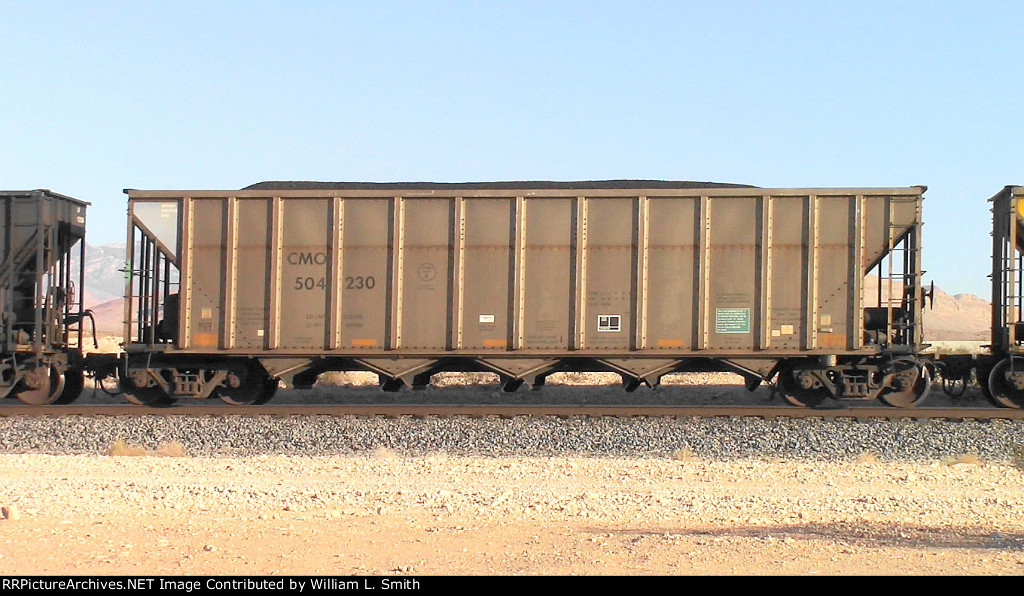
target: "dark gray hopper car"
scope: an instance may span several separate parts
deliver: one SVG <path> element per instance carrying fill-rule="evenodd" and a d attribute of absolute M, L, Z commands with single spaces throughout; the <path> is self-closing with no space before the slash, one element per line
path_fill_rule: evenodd
<path fill-rule="evenodd" d="M 1024 406 L 1024 322 L 1021 315 L 1024 304 L 1024 186 L 1007 186 L 989 200 L 992 204 L 992 240 L 991 290 L 992 309 L 991 340 L 984 353 L 939 355 L 938 362 L 946 392 L 956 397 L 964 393 L 973 376 L 987 398 L 997 406 L 1018 409 Z"/>
<path fill-rule="evenodd" d="M 89 314 L 82 309 L 83 263 L 87 203 L 49 190 L 0 191 L 0 307 L 0 398 L 13 396 L 28 404 L 65 403 L 77 398 L 83 387 L 82 350 L 83 318 Z M 72 254 L 79 252 L 77 262 L 72 264 Z"/>
<path fill-rule="evenodd" d="M 862 400 L 878 398 L 894 406 L 912 406 L 925 397 L 930 383 L 924 362 L 915 357 L 921 342 L 921 206 L 924 187 L 884 188 L 768 189 L 723 184 L 650 181 L 599 182 L 439 183 L 262 183 L 241 191 L 128 191 L 131 277 L 125 304 L 125 359 L 119 376 L 128 399 L 143 404 L 217 396 L 231 403 L 259 403 L 269 398 L 280 381 L 308 387 L 321 371 L 365 370 L 377 373 L 385 390 L 424 386 L 439 371 L 487 371 L 499 374 L 506 390 L 542 385 L 546 376 L 558 371 L 612 371 L 621 375 L 626 389 L 658 384 L 663 375 L 679 371 L 730 370 L 744 375 L 752 388 L 772 379 L 794 405 L 816 405 L 827 397 Z M 866 291 L 869 275 L 881 278 L 876 290 Z"/>

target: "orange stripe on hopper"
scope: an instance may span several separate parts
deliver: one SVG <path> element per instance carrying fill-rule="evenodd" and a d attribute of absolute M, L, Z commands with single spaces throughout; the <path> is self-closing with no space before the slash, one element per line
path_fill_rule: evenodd
<path fill-rule="evenodd" d="M 192 339 L 192 345 L 195 347 L 217 347 L 217 335 L 214 333 L 194 333 Z"/>

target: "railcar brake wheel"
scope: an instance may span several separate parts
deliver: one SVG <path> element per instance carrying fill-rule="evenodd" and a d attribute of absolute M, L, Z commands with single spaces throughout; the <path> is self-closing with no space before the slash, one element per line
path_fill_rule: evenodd
<path fill-rule="evenodd" d="M 53 403 L 60 395 L 64 387 L 64 378 L 54 365 L 46 367 L 40 367 L 28 373 L 18 384 L 15 390 L 16 397 L 25 404 L 32 405 L 43 405 Z"/>
<path fill-rule="evenodd" d="M 64 388 L 58 397 L 54 400 L 53 404 L 70 404 L 80 397 L 84 388 L 85 381 L 83 372 L 76 370 L 67 370 L 64 374 Z"/>
<path fill-rule="evenodd" d="M 994 366 L 988 377 L 987 387 L 990 398 L 994 404 L 1001 407 L 1017 409 L 1024 407 L 1024 389 L 1020 389 L 1006 376 L 1009 371 L 1024 373 L 1024 358 L 1016 357 L 1011 357 L 1002 360 Z"/>
<path fill-rule="evenodd" d="M 913 359 L 905 358 L 899 358 L 894 363 L 894 371 L 898 375 L 902 375 L 905 388 L 901 390 L 884 393 L 878 397 L 880 401 L 892 407 L 907 408 L 915 407 L 925 400 L 931 388 L 931 373 L 926 366 Z"/>
<path fill-rule="evenodd" d="M 267 374 L 261 369 L 257 367 L 251 367 L 244 375 L 244 380 L 236 373 L 229 373 L 228 383 L 217 388 L 217 393 L 221 400 L 231 405 L 258 405 L 270 401 L 277 389 L 277 379 L 269 379 Z M 232 388 L 232 374 L 238 381 L 238 386 Z"/>
<path fill-rule="evenodd" d="M 778 386 L 783 397 L 791 404 L 798 407 L 814 407 L 820 404 L 825 398 L 830 396 L 829 392 L 825 387 L 811 388 L 807 388 L 801 387 L 795 376 L 795 371 L 791 369 L 785 369 L 779 372 L 778 379 Z"/>

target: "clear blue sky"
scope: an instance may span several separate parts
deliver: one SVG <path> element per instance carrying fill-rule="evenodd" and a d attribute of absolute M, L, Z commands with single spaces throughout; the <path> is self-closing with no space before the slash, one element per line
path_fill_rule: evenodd
<path fill-rule="evenodd" d="M 925 185 L 925 276 L 947 291 L 988 296 L 990 197 L 1007 184 L 1024 184 L 1024 2 L 644 1 L 447 2 L 419 1 L 60 2 L 0 0 L 0 189 L 47 188 L 90 201 L 90 242 L 124 242 L 124 189 L 237 188 L 262 180 L 413 181 L 561 180 L 639 178 L 737 182 L 766 187 Z"/>

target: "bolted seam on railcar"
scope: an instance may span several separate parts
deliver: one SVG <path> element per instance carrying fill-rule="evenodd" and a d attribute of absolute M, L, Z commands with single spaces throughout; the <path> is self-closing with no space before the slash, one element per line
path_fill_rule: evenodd
<path fill-rule="evenodd" d="M 588 188 L 466 185 L 362 185 L 358 188 L 261 189 L 237 191 L 129 191 L 129 243 L 135 276 L 126 291 L 126 342 L 128 350 L 247 355 L 264 359 L 295 357 L 298 369 L 326 357 L 350 358 L 382 374 L 405 377 L 431 369 L 441 358 L 466 357 L 514 377 L 551 367 L 562 358 L 590 358 L 643 379 L 675 368 L 683 358 L 722 358 L 765 378 L 780 357 L 873 355 L 895 347 L 912 353 L 920 343 L 920 234 L 923 187 L 815 189 L 608 187 L 595 183 Z M 882 278 L 876 296 L 865 299 L 864 280 L 873 269 Z"/>

